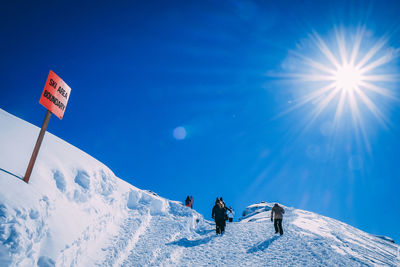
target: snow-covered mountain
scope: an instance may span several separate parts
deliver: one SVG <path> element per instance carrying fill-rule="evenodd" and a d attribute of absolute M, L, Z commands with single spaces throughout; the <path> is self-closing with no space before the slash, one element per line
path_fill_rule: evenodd
<path fill-rule="evenodd" d="M 392 239 L 369 234 L 339 221 L 310 212 L 281 205 L 285 210 L 284 221 L 283 226 L 285 234 L 281 237 L 275 236 L 260 245 L 259 248 L 265 249 L 267 247 L 275 253 L 275 258 L 287 258 L 289 253 L 293 255 L 297 258 L 296 262 L 300 265 L 317 266 L 365 266 L 400 266 L 399 250 L 399 246 L 393 243 Z M 270 212 L 274 204 L 263 202 L 248 206 L 243 212 L 243 216 L 239 219 L 242 223 L 255 224 L 272 224 L 270 221 Z M 272 231 L 272 225 L 270 225 L 270 231 Z"/>
<path fill-rule="evenodd" d="M 29 185 L 19 179 L 24 173 L 39 132 L 38 128 L 0 109 L 0 195 L 0 266 L 219 266 L 370 266 L 376 265 L 398 266 L 400 262 L 397 256 L 399 246 L 386 240 L 368 234 L 338 221 L 309 212 L 287 207 L 283 225 L 285 232 L 283 236 L 274 235 L 273 224 L 269 220 L 271 203 L 260 203 L 248 207 L 239 222 L 228 223 L 225 235 L 216 236 L 213 222 L 205 220 L 201 215 L 178 202 L 165 199 L 149 191 L 141 190 L 116 177 L 110 169 L 82 151 L 51 134 L 46 133 Z"/>

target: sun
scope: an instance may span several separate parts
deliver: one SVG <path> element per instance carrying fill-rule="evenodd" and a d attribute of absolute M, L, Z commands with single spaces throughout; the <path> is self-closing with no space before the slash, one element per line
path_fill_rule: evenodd
<path fill-rule="evenodd" d="M 359 88 L 364 80 L 364 78 L 359 69 L 354 66 L 355 65 L 346 64 L 341 66 L 336 70 L 334 77 L 334 81 L 335 81 L 338 88 L 346 92 L 348 92 L 354 90 L 355 88 Z"/>
<path fill-rule="evenodd" d="M 398 101 L 395 93 L 381 85 L 399 81 L 399 74 L 388 73 L 387 65 L 397 57 L 398 50 L 388 47 L 388 40 L 387 36 L 371 42 L 371 35 L 364 26 L 352 31 L 335 28 L 333 37 L 327 43 L 316 31 L 309 35 L 310 42 L 305 43 L 318 49 L 310 52 L 311 56 L 294 51 L 290 53 L 297 63 L 292 65 L 302 71 L 298 73 L 286 73 L 285 77 L 295 78 L 297 91 L 302 93 L 297 93 L 300 97 L 291 101 L 291 107 L 285 113 L 303 106 L 313 107 L 307 122 L 308 126 L 325 111 L 330 107 L 336 106 L 332 119 L 333 126 L 337 128 L 342 118 L 346 115 L 351 117 L 354 126 L 366 139 L 367 135 L 363 118 L 364 112 L 369 111 L 382 125 L 387 126 L 388 120 L 380 108 L 382 104 L 378 101 L 387 98 Z"/>

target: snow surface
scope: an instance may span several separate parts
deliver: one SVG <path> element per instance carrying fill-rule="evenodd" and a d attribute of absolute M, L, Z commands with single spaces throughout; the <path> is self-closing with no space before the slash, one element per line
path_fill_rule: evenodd
<path fill-rule="evenodd" d="M 271 203 L 259 203 L 247 207 L 240 222 L 227 223 L 226 233 L 221 236 L 216 236 L 214 223 L 206 220 L 195 211 L 183 206 L 180 202 L 165 199 L 150 191 L 141 190 L 116 177 L 110 169 L 82 151 L 47 132 L 45 136 L 29 185 L 9 173 L 21 177 L 24 173 L 40 129 L 0 109 L 0 168 L 6 171 L 0 171 L 0 266 L 208 266 L 400 266 L 398 254 L 399 246 L 387 240 L 369 234 L 335 220 L 309 212 L 287 207 L 283 222 L 284 236 L 274 235 L 273 224 L 269 221 Z"/>

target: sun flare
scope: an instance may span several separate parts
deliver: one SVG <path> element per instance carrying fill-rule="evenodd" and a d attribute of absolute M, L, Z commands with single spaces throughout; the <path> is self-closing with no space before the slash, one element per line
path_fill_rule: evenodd
<path fill-rule="evenodd" d="M 297 52 L 291 51 L 298 60 L 301 72 L 286 75 L 302 82 L 297 84 L 302 88 L 299 99 L 295 99 L 288 111 L 296 109 L 307 104 L 312 104 L 313 109 L 307 121 L 309 126 L 321 113 L 334 105 L 336 106 L 333 121 L 334 127 L 336 127 L 345 113 L 350 115 L 356 130 L 360 130 L 365 139 L 367 137 L 365 127 L 362 117 L 364 110 L 369 110 L 377 120 L 385 126 L 389 121 L 380 108 L 382 106 L 377 99 L 388 98 L 398 101 L 393 91 L 381 86 L 390 82 L 398 81 L 398 75 L 388 73 L 387 65 L 397 57 L 399 53 L 398 49 L 387 48 L 388 38 L 382 38 L 372 43 L 370 38 L 366 38 L 366 27 L 359 27 L 354 33 L 335 29 L 334 40 L 328 43 L 315 32 L 310 35 L 311 47 L 316 46 L 317 50 L 311 51 L 312 57 Z"/>

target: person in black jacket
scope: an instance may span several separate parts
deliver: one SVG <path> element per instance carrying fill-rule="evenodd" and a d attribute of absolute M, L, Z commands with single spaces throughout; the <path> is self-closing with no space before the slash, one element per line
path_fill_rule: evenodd
<path fill-rule="evenodd" d="M 212 217 L 215 221 L 216 225 L 216 234 L 223 234 L 224 232 L 226 223 L 225 222 L 226 214 L 226 210 L 222 202 L 217 198 L 217 199 L 214 206 L 212 210 Z"/>

